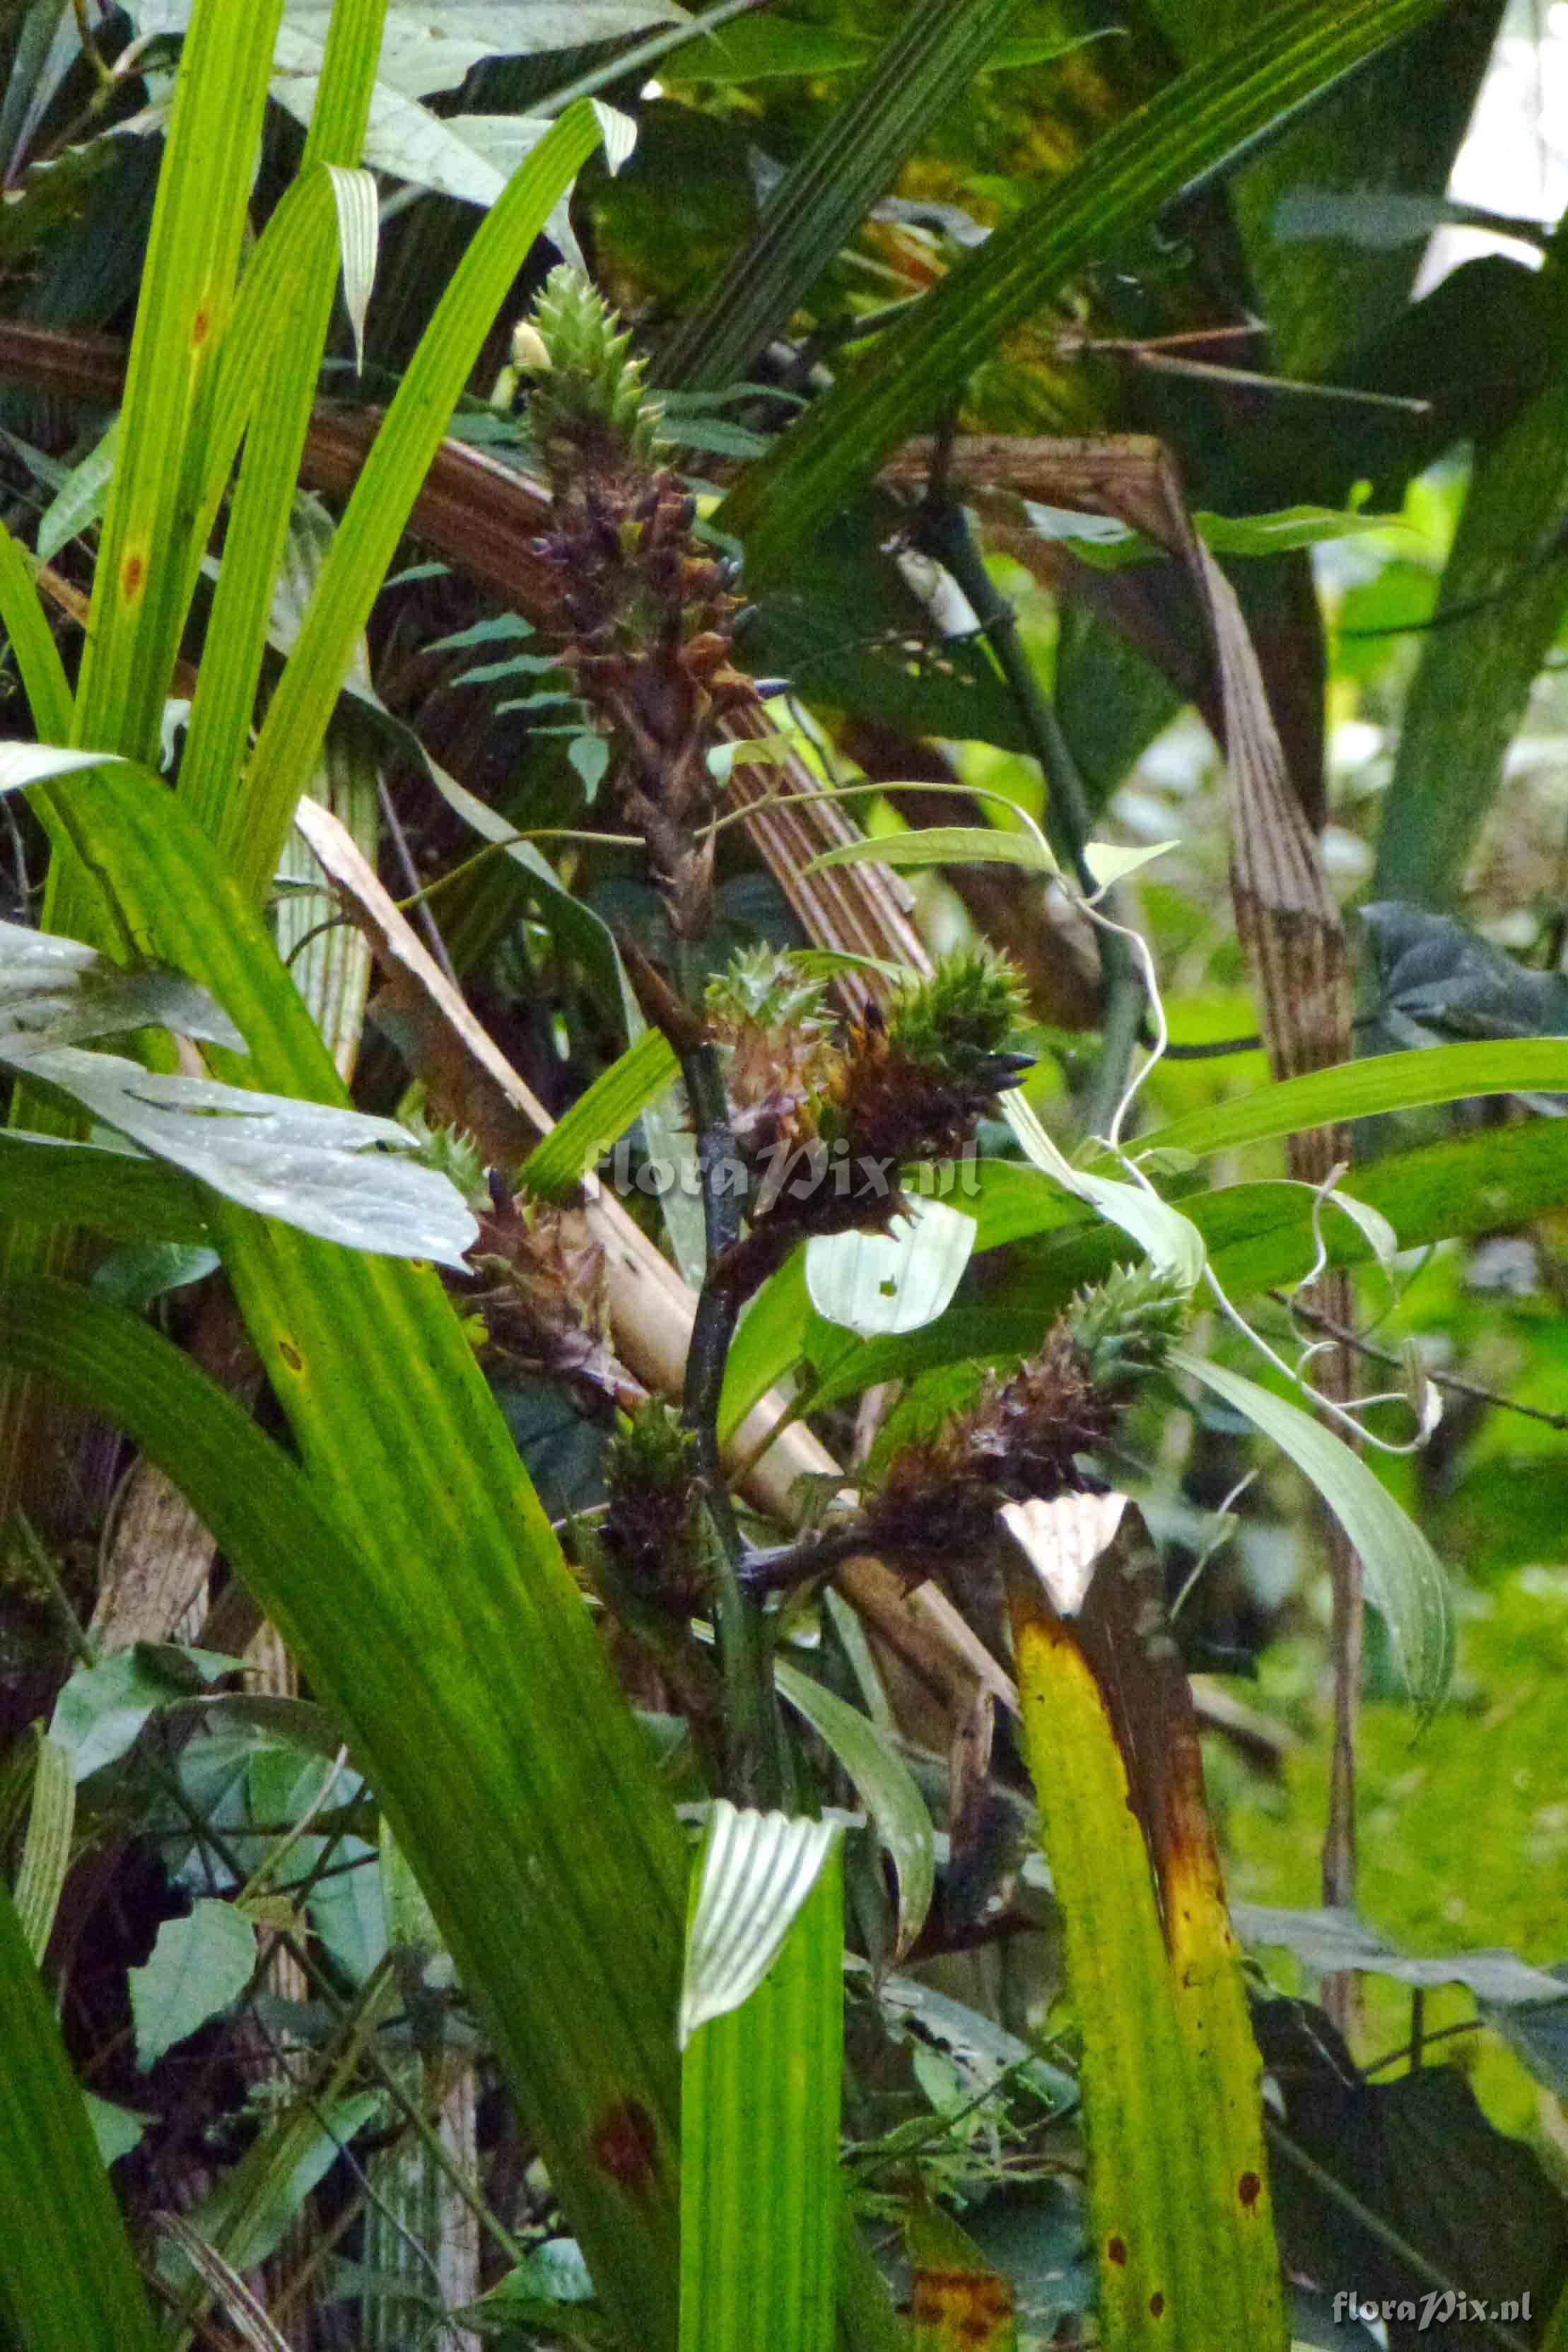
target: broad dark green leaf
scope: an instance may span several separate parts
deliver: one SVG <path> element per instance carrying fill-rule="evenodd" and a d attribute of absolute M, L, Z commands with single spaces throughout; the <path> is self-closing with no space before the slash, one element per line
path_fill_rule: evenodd
<path fill-rule="evenodd" d="M 1007 332 L 1040 310 L 1076 268 L 1114 248 L 1119 236 L 1226 165 L 1359 63 L 1437 13 L 1438 0 L 1290 0 L 1250 21 L 1243 37 L 1180 77 L 1096 142 L 1083 161 L 956 267 L 948 278 L 882 337 L 862 362 L 783 437 L 773 456 L 750 472 L 720 509 L 718 525 L 744 539 L 754 576 L 775 580 L 803 541 L 909 431 L 929 424 Z"/>

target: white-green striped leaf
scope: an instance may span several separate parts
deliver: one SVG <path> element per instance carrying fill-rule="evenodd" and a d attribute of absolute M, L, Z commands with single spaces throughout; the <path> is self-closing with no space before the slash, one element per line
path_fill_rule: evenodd
<path fill-rule="evenodd" d="M 837 1823 L 737 1808 L 721 1798 L 715 1802 L 689 1927 L 677 2033 L 684 2049 L 698 2026 L 739 2006 L 761 1982 L 841 1832 Z"/>

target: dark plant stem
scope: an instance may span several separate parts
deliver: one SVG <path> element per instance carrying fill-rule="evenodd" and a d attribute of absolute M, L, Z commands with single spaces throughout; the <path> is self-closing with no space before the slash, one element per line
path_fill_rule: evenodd
<path fill-rule="evenodd" d="M 1050 832 L 1058 853 L 1088 898 L 1099 890 L 1085 857 L 1092 820 L 1082 781 L 1052 702 L 1043 689 L 1020 639 L 1015 611 L 992 581 L 961 505 L 934 478 L 932 495 L 922 508 L 917 535 L 920 546 L 943 565 L 971 605 L 1008 686 L 1044 782 Z M 1125 940 L 1096 925 L 1095 940 L 1101 966 L 1103 1000 L 1102 1045 L 1083 1108 L 1086 1126 L 1091 1133 L 1106 1132 L 1125 1088 L 1146 1000 L 1144 980 Z M 1112 887 L 1100 898 L 1112 921 L 1125 923 L 1127 914 Z"/>
<path fill-rule="evenodd" d="M 774 1807 L 784 1801 L 784 1772 L 766 1626 L 759 1603 L 739 1573 L 746 1549 L 735 1516 L 718 1444 L 717 1416 L 725 1367 L 745 1292 L 725 1277 L 727 1257 L 739 1239 L 744 1187 L 717 1053 L 712 1045 L 701 1042 L 681 1053 L 681 1065 L 695 1135 L 706 1247 L 706 1272 L 698 1297 L 685 1369 L 682 1417 L 692 1434 L 697 1473 L 711 1533 L 716 1630 L 724 1686 L 727 1792 L 737 1802 Z M 695 976 L 682 971 L 683 990 L 690 1002 Z"/>

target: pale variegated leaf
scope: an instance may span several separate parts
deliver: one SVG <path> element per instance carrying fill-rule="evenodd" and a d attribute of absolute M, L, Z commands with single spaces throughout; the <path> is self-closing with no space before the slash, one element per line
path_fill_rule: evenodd
<path fill-rule="evenodd" d="M 889 1234 L 849 1233 L 811 1237 L 805 1253 L 806 1283 L 813 1306 L 827 1320 L 850 1327 L 864 1339 L 914 1330 L 936 1319 L 951 1300 L 974 1247 L 976 1221 L 939 1202 L 911 1198 Z"/>
<path fill-rule="evenodd" d="M 1057 1614 L 1066 1619 L 1077 1615 L 1084 1603 L 1097 1564 L 1115 1536 L 1129 1498 L 1121 1493 L 1065 1494 L 1050 1500 L 1035 1497 L 1002 1506 L 1000 1517 L 1039 1576 Z"/>
<path fill-rule="evenodd" d="M 763 1979 L 841 1831 L 835 1822 L 741 1810 L 722 1799 L 716 1801 L 689 1927 L 677 2037 L 683 2049 L 699 2025 L 739 2007 Z"/>

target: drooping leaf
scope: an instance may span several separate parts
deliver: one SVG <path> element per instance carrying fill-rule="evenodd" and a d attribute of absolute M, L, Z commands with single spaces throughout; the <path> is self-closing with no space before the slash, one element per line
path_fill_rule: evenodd
<path fill-rule="evenodd" d="M 898 1892 L 894 1959 L 916 1941 L 928 1912 L 935 1885 L 935 1847 L 930 1812 L 906 1765 L 867 1717 L 782 1659 L 775 1662 L 774 1673 L 779 1695 L 814 1728 L 842 1768 L 871 1816 L 894 1873 Z"/>
<path fill-rule="evenodd" d="M 1171 1368 L 1186 1372 L 1254 1423 L 1295 1462 L 1335 1515 L 1363 1562 L 1368 1596 L 1384 1618 L 1413 1703 L 1424 1713 L 1434 1711 L 1447 1691 L 1453 1669 L 1453 1623 L 1446 1575 L 1425 1536 L 1362 1461 L 1342 1440 L 1300 1408 L 1214 1360 L 1178 1349 L 1171 1352 Z"/>
<path fill-rule="evenodd" d="M 1165 1202 L 1152 1188 L 1092 1173 L 1072 1167 L 1050 1138 L 1031 1107 L 1014 1093 L 1004 1099 L 1004 1113 L 1029 1157 L 1071 1194 L 1091 1203 L 1103 1217 L 1130 1234 L 1147 1254 L 1153 1265 L 1169 1270 L 1191 1288 L 1201 1276 L 1206 1255 L 1202 1236 L 1189 1219 Z"/>

